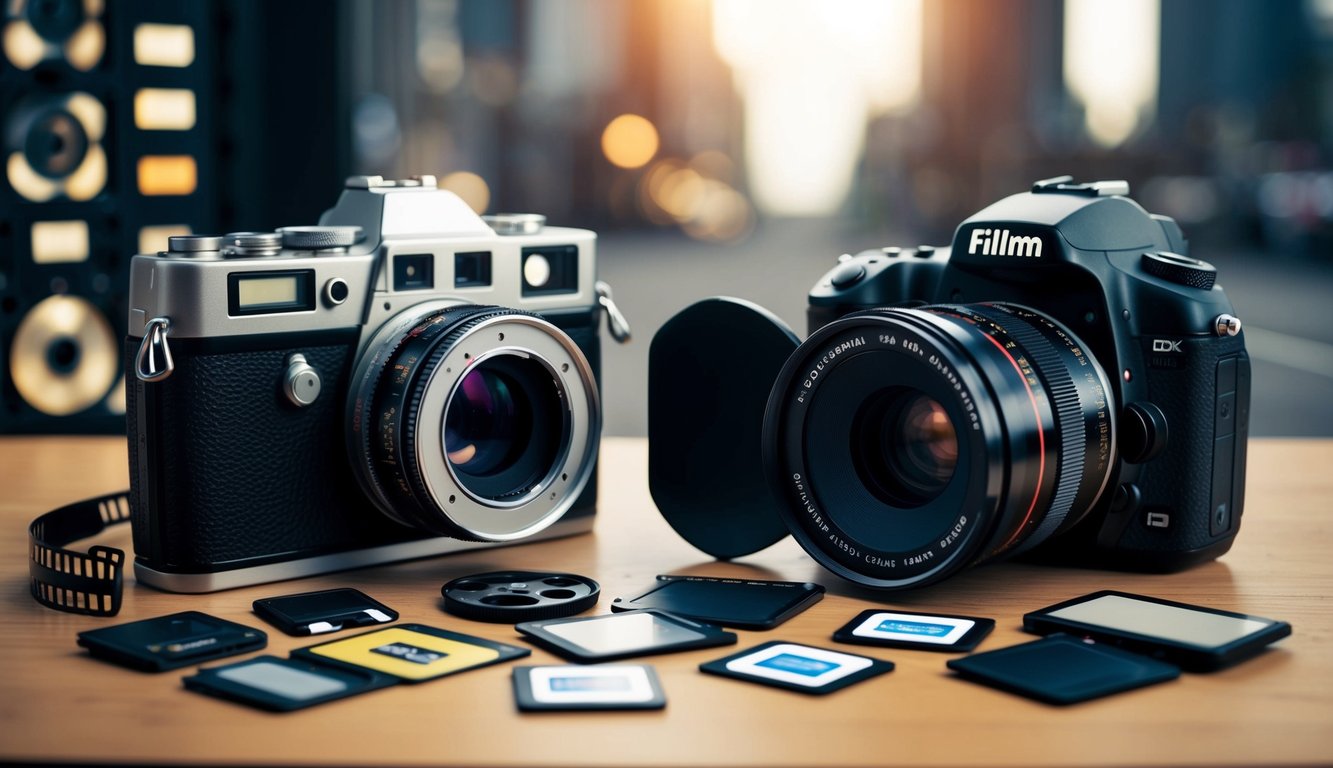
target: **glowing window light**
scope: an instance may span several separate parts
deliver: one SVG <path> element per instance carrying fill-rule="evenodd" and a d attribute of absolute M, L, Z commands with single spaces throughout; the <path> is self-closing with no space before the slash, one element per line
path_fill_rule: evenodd
<path fill-rule="evenodd" d="M 908 109 L 920 99 L 923 37 L 921 0 L 849 0 L 842 2 L 799 0 L 782 4 L 782 12 L 775 12 L 772 3 L 759 0 L 713 0 L 714 47 L 730 65 L 744 100 L 747 175 L 757 204 L 767 212 L 786 215 L 826 215 L 836 210 L 851 188 L 854 169 L 864 147 L 866 122 L 873 115 Z"/>
<path fill-rule="evenodd" d="M 604 130 L 601 139 L 601 143 L 604 154 L 611 163 L 624 169 L 633 169 L 645 166 L 656 154 L 659 147 L 659 138 L 657 130 L 649 120 L 641 116 L 633 114 L 622 114 L 610 121 Z"/>
<path fill-rule="evenodd" d="M 193 194 L 197 186 L 197 166 L 194 158 L 187 155 L 159 155 L 139 157 L 137 167 L 137 177 L 140 194 L 147 196 L 173 196 Z"/>
<path fill-rule="evenodd" d="M 146 23 L 137 25 L 134 31 L 134 58 L 137 63 L 144 66 L 187 67 L 193 63 L 195 55 L 194 29 L 183 25 L 157 24 Z"/>
<path fill-rule="evenodd" d="M 487 210 L 490 200 L 490 191 L 488 185 L 482 177 L 474 173 L 466 171 L 457 171 L 444 176 L 439 183 L 439 187 L 454 192 L 478 214 L 482 214 Z"/>
<path fill-rule="evenodd" d="M 1158 92 L 1160 40 L 1160 0 L 1064 0 L 1064 70 L 1066 88 L 1084 106 L 1086 127 L 1092 140 L 1105 147 L 1113 147 L 1122 143 L 1151 118 Z"/>
<path fill-rule="evenodd" d="M 194 92 L 187 89 L 145 88 L 136 91 L 134 99 L 135 126 L 142 130 L 188 130 L 194 127 L 196 122 L 196 101 Z"/>
<path fill-rule="evenodd" d="M 175 224 L 173 225 L 155 225 L 142 227 L 139 231 L 138 238 L 138 253 L 149 254 L 167 250 L 169 237 L 188 235 L 192 233 L 191 227 L 183 224 Z"/>
<path fill-rule="evenodd" d="M 38 264 L 75 263 L 87 261 L 90 251 L 90 241 L 88 222 L 81 220 L 34 222 L 31 227 L 31 253 L 33 261 Z"/>

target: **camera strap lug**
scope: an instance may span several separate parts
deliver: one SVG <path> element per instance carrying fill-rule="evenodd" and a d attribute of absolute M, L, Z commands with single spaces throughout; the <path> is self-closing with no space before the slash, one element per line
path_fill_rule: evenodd
<path fill-rule="evenodd" d="M 611 335 L 617 342 L 623 344 L 628 342 L 632 339 L 631 329 L 627 319 L 619 309 L 612 297 L 612 290 L 608 283 L 598 280 L 595 284 L 595 290 L 598 297 L 598 303 L 605 309 L 608 320 L 608 328 Z"/>
<path fill-rule="evenodd" d="M 148 321 L 145 328 L 145 333 L 136 356 L 135 372 L 138 379 L 144 382 L 159 382 L 169 377 L 174 371 L 175 367 L 167 339 L 170 329 L 169 318 L 159 317 Z"/>

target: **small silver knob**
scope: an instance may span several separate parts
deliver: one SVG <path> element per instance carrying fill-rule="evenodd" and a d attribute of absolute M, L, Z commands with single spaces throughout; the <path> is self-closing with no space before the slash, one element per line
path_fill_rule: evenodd
<path fill-rule="evenodd" d="M 505 236 L 525 235 L 536 234 L 542 230 L 546 222 L 545 215 L 520 213 L 498 213 L 482 217 L 486 224 L 492 228 L 498 235 Z"/>
<path fill-rule="evenodd" d="M 168 251 L 174 253 L 187 253 L 191 254 L 213 252 L 219 251 L 223 246 L 223 237 L 214 235 L 182 235 L 178 236 L 169 236 L 168 241 Z"/>
<path fill-rule="evenodd" d="M 225 235 L 225 241 L 228 248 L 226 255 L 232 257 L 267 256 L 277 255 L 281 250 L 283 244 L 281 235 L 276 232 L 235 232 Z"/>
<path fill-rule="evenodd" d="M 1242 325 L 1240 319 L 1232 315 L 1223 313 L 1216 318 L 1214 328 L 1217 335 L 1221 337 L 1238 335 L 1241 330 Z"/>
<path fill-rule="evenodd" d="M 307 406 L 315 402 L 319 395 L 322 387 L 321 379 L 317 371 L 309 365 L 304 355 L 295 352 L 287 358 L 287 368 L 283 383 L 283 389 L 284 393 L 292 404 L 298 407 Z"/>

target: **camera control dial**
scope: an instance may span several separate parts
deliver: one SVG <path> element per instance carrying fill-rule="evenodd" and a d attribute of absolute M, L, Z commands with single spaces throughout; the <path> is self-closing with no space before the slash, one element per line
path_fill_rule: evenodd
<path fill-rule="evenodd" d="M 358 226 L 295 226 L 278 229 L 284 246 L 296 250 L 318 250 L 345 249 L 364 240 L 364 230 Z"/>
<path fill-rule="evenodd" d="M 1141 260 L 1142 268 L 1149 274 L 1174 283 L 1204 290 L 1211 290 L 1216 279 L 1216 269 L 1209 263 L 1171 252 L 1144 252 Z"/>

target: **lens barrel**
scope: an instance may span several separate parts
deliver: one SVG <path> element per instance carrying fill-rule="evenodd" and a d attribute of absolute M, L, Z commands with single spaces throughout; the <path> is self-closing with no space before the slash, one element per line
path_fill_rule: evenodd
<path fill-rule="evenodd" d="M 1069 528 L 1096 504 L 1107 484 L 1115 455 L 1112 389 L 1104 372 L 1073 333 L 1047 316 L 1026 307 L 999 303 L 879 309 L 848 315 L 815 332 L 787 362 L 770 395 L 764 423 L 764 466 L 782 517 L 796 539 L 819 563 L 853 582 L 884 589 L 912 588 L 939 581 L 971 564 L 1024 551 Z"/>
<path fill-rule="evenodd" d="M 349 390 L 349 458 L 363 489 L 382 512 L 399 523 L 436 534 L 481 541 L 505 541 L 526 537 L 554 522 L 575 502 L 592 475 L 600 429 L 600 412 L 594 374 L 577 345 L 562 331 L 534 314 L 501 307 L 436 302 L 417 306 L 388 321 L 364 349 Z"/>

